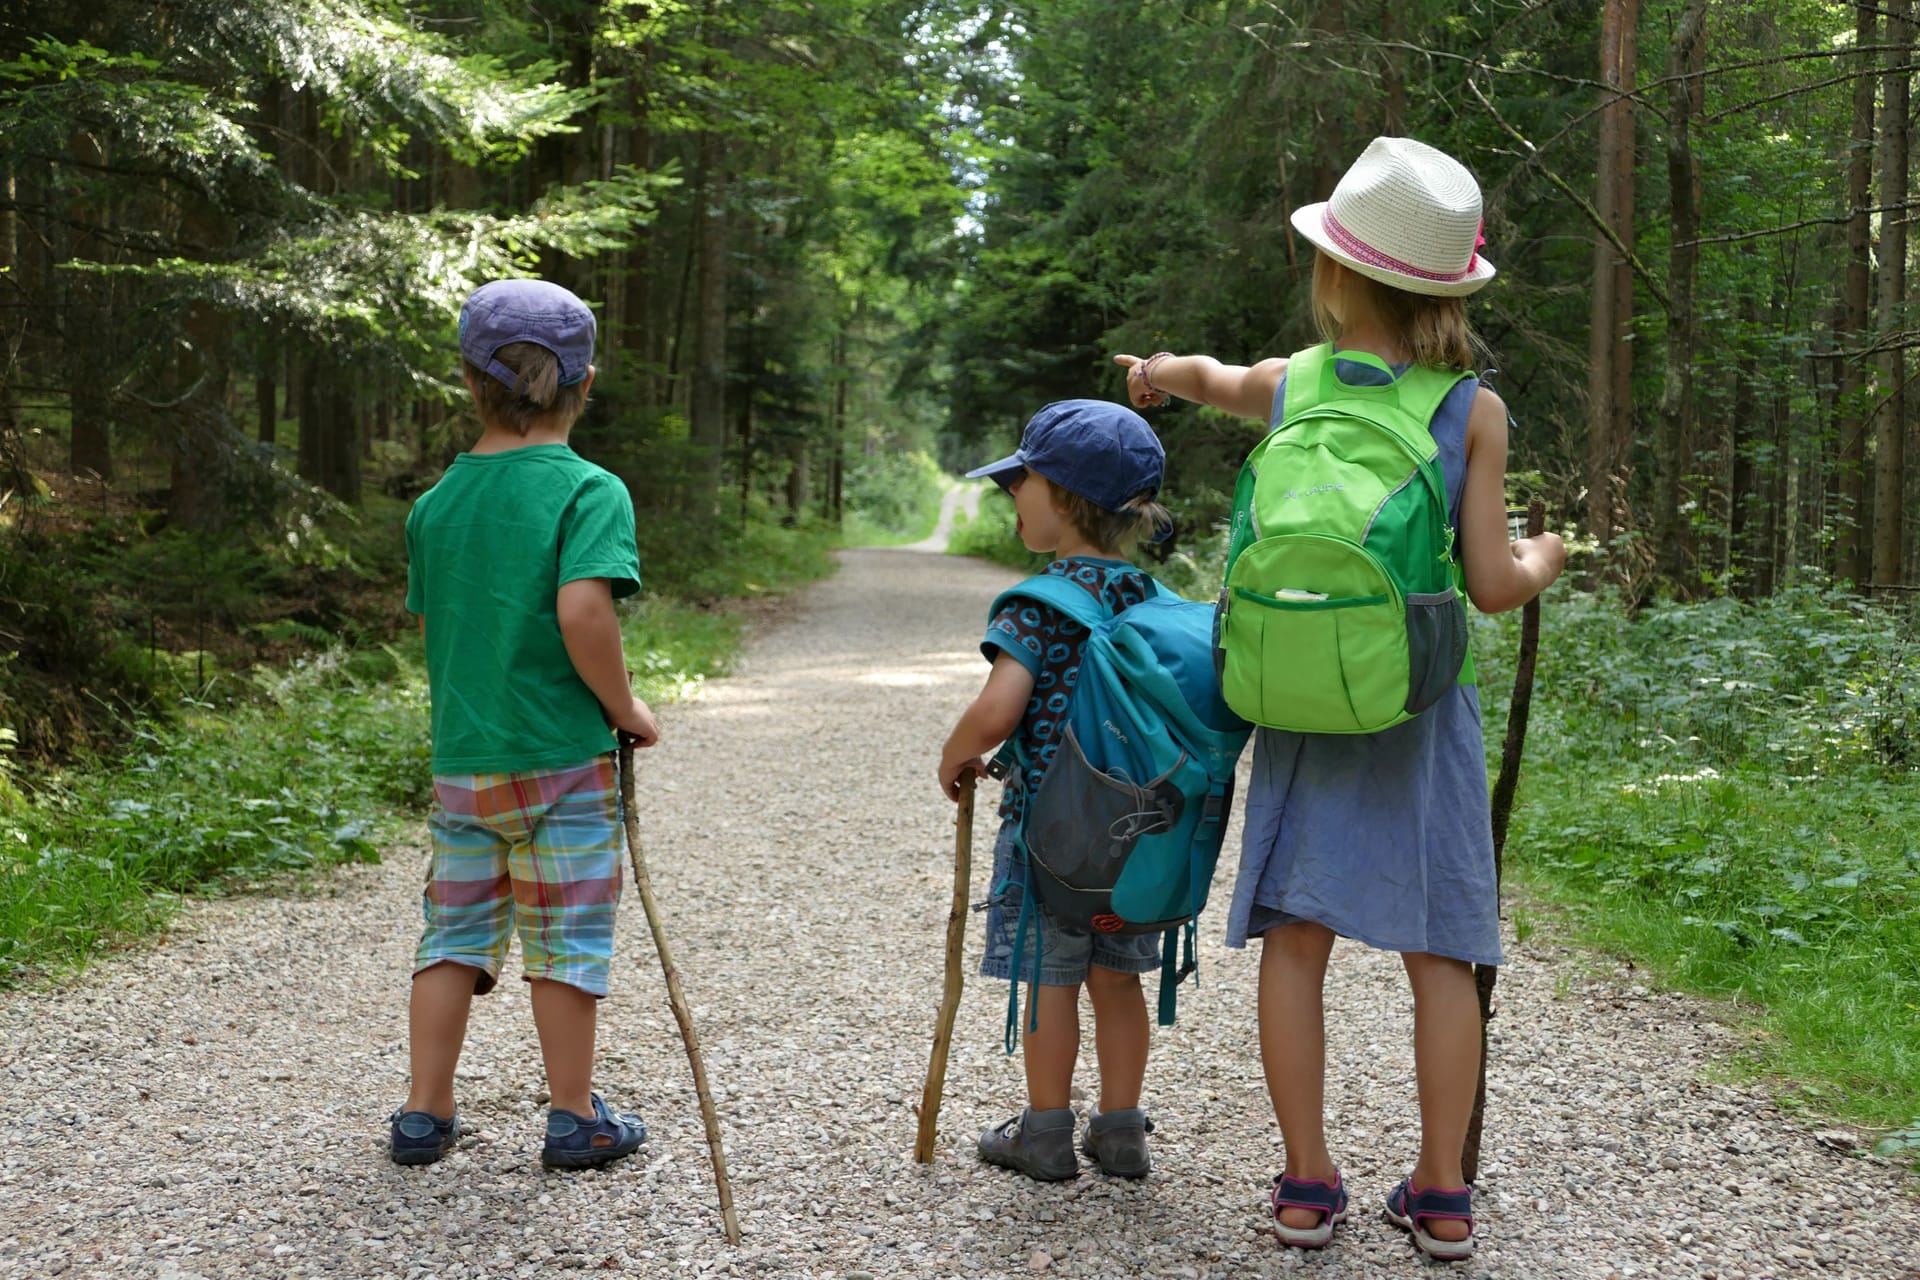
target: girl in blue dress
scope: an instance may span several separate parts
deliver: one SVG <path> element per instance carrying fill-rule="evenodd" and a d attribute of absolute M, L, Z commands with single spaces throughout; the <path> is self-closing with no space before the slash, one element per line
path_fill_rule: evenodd
<path fill-rule="evenodd" d="M 1256 738 L 1241 863 L 1228 921 L 1228 945 L 1263 939 L 1258 1009 L 1265 1076 L 1285 1145 L 1286 1164 L 1270 1195 L 1280 1240 L 1305 1249 L 1323 1247 L 1347 1215 L 1348 1195 L 1327 1144 L 1323 1111 L 1325 1055 L 1322 988 L 1335 936 L 1401 953 L 1415 1000 L 1415 1061 L 1422 1134 L 1416 1166 L 1386 1197 L 1386 1216 L 1435 1259 L 1464 1259 L 1473 1249 L 1471 1202 L 1460 1164 L 1479 1071 L 1480 1019 L 1471 965 L 1502 961 L 1480 707 L 1475 687 L 1463 683 L 1412 720 L 1370 735 L 1325 735 L 1261 729 Z M 1311 294 L 1317 322 L 1337 352 L 1367 352 L 1400 373 L 1414 364 L 1471 371 L 1475 347 L 1462 300 L 1492 278 L 1495 268 L 1480 255 L 1481 194 L 1470 172 L 1444 153 L 1409 139 L 1378 138 L 1344 175 L 1328 201 L 1298 209 L 1292 223 L 1317 249 Z M 1430 420 L 1470 598 L 1482 612 L 1511 611 L 1547 588 L 1565 565 L 1566 547 L 1556 534 L 1509 542 L 1504 487 L 1508 442 L 1506 409 L 1499 397 L 1469 376 L 1454 387 Z M 1284 402 L 1285 359 L 1231 367 L 1206 356 L 1119 356 L 1135 406 L 1163 404 L 1173 395 L 1278 426 Z M 1372 363 L 1339 360 L 1336 373 L 1350 383 L 1378 382 L 1388 375 Z"/>

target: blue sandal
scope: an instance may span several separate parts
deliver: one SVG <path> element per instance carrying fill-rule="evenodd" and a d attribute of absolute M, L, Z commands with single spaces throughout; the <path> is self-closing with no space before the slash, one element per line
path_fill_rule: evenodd
<path fill-rule="evenodd" d="M 1305 1249 L 1323 1249 L 1330 1241 L 1335 1227 L 1347 1219 L 1348 1195 L 1337 1172 L 1331 1182 L 1318 1179 L 1298 1179 L 1284 1175 L 1276 1176 L 1270 1196 L 1270 1206 L 1274 1218 L 1277 1237 L 1288 1246 Z M 1281 1211 L 1286 1208 L 1299 1208 L 1317 1212 L 1323 1216 L 1321 1222 L 1313 1228 L 1292 1228 L 1280 1221 Z"/>
<path fill-rule="evenodd" d="M 580 1169 L 600 1166 L 631 1153 L 647 1140 L 648 1132 L 645 1124 L 638 1115 L 611 1112 L 599 1094 L 593 1092 L 591 1099 L 595 1114 L 590 1118 L 560 1109 L 549 1110 L 546 1137 L 541 1158 L 543 1166 L 552 1169 Z"/>
<path fill-rule="evenodd" d="M 1431 1258 L 1441 1261 L 1459 1261 L 1471 1257 L 1475 1247 L 1470 1188 L 1414 1190 L 1409 1177 L 1397 1185 L 1387 1198 L 1385 1212 L 1388 1221 L 1410 1233 L 1417 1248 Z M 1469 1234 L 1461 1241 L 1442 1240 L 1431 1235 L 1421 1224 L 1436 1220 L 1450 1220 L 1466 1222 Z"/>

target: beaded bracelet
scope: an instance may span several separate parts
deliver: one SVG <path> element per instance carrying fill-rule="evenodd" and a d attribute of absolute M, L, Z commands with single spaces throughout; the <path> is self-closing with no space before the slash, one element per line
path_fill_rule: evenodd
<path fill-rule="evenodd" d="M 1150 356 L 1139 365 L 1140 375 L 1148 390 L 1158 395 L 1165 396 L 1169 394 L 1165 391 L 1155 386 L 1151 380 L 1151 369 L 1160 360 L 1170 357 L 1173 353 L 1169 351 L 1160 351 Z"/>

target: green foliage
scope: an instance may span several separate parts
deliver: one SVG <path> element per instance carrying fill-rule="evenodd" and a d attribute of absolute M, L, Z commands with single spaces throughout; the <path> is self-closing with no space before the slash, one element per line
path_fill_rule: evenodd
<path fill-rule="evenodd" d="M 1613 603 L 1558 590 L 1547 603 L 1527 759 L 1507 851 L 1508 869 L 1562 903 L 1586 937 L 1644 963 L 1666 982 L 1739 1001 L 1769 1034 L 1756 1044 L 1756 1066 L 1788 1078 L 1806 1105 L 1886 1125 L 1908 1119 L 1920 1094 L 1920 811 L 1909 747 L 1916 639 L 1898 619 L 1842 593 L 1801 589 L 1752 606 L 1726 601 L 1656 608 L 1631 621 Z M 1515 629 L 1512 616 L 1476 619 L 1490 762 L 1497 769 Z"/>
<path fill-rule="evenodd" d="M 984 494 L 974 517 L 957 519 L 948 547 L 948 554 L 977 557 L 1034 573 L 1051 561 L 1052 556 L 1028 551 L 1016 533 L 1017 517 L 1013 503 L 995 486 Z"/>
<path fill-rule="evenodd" d="M 817 524 L 784 529 L 757 505 L 745 523 L 720 517 L 664 519 L 645 522 L 639 531 L 643 581 L 649 591 L 659 591 L 679 600 L 700 603 L 772 594 L 827 574 L 831 569 L 830 551 L 836 541 L 832 529 Z"/>
<path fill-rule="evenodd" d="M 80 773 L 54 773 L 36 782 L 31 806 L 0 821 L 0 986 L 63 970 L 103 947 L 165 924 L 181 893 L 352 861 L 373 861 L 390 828 L 374 806 L 424 804 L 428 777 L 425 690 L 417 660 L 390 654 L 401 677 L 382 685 L 355 679 L 347 654 L 336 649 L 256 681 L 261 700 L 216 716 L 190 703 L 175 725 L 148 724 L 131 729 L 133 750 L 117 762 Z"/>
<path fill-rule="evenodd" d="M 859 458 L 846 474 L 844 499 L 847 513 L 884 534 L 927 536 L 949 481 L 934 460 L 922 451 L 878 451 Z"/>
<path fill-rule="evenodd" d="M 159 525 L 153 513 L 105 513 L 83 522 L 30 508 L 0 530 L 0 627 L 8 651 L 0 666 L 0 718 L 17 734 L 20 751 L 36 763 L 115 753 L 131 722 L 170 722 L 184 704 L 225 705 L 254 697 L 244 675 L 255 663 L 307 649 L 385 636 L 398 613 L 391 583 L 401 574 L 400 503 L 375 497 L 357 514 L 332 504 L 287 506 L 281 526 L 207 533 Z"/>
<path fill-rule="evenodd" d="M 65 972 L 101 951 L 164 928 L 185 893 L 223 890 L 348 862 L 377 860 L 380 847 L 431 800 L 427 693 L 419 642 L 412 635 L 398 643 L 327 649 L 230 680 L 250 695 L 219 710 L 201 699 L 181 702 L 171 716 L 126 719 L 132 748 L 113 760 L 70 771 L 43 772 L 26 795 L 12 787 L 9 731 L 0 730 L 0 988 Z M 639 693 L 656 704 L 693 695 L 705 679 L 729 671 L 745 634 L 740 613 L 716 608 L 701 592 L 727 590 L 736 595 L 773 590 L 827 572 L 828 531 L 793 532 L 762 525 L 712 544 L 727 560 L 680 595 L 657 592 L 621 606 L 623 637 Z M 263 630 L 307 636 L 304 626 L 285 619 Z"/>

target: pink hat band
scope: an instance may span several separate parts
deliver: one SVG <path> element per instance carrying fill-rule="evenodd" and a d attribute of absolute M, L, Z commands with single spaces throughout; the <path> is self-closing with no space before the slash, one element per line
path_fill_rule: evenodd
<path fill-rule="evenodd" d="M 1464 280 L 1472 273 L 1478 261 L 1477 249 L 1484 241 L 1484 236 L 1479 237 L 1475 247 L 1476 251 L 1464 268 L 1459 271 L 1444 273 L 1427 270 L 1401 260 L 1383 252 L 1366 243 L 1338 222 L 1329 205 L 1323 210 L 1321 224 L 1329 238 L 1343 251 L 1354 259 L 1393 273 L 1441 283 L 1452 283 Z"/>

